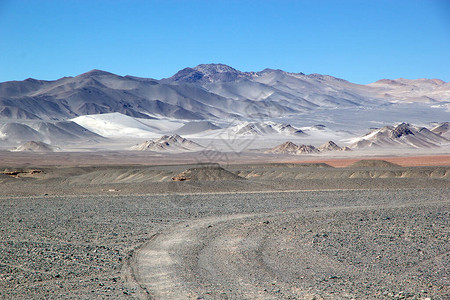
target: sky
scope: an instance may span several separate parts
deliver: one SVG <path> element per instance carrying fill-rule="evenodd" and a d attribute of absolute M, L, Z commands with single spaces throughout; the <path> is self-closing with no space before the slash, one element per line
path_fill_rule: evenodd
<path fill-rule="evenodd" d="M 184 68 L 204 63 L 223 63 L 242 71 L 259 71 L 269 68 L 295 72 L 327 74 L 357 83 L 366 84 L 384 78 L 437 78 L 450 82 L 450 0 L 379 0 L 365 1 L 335 0 L 331 1 L 319 0 L 239 0 L 147 0 L 0 0 L 0 82 L 30 78 L 53 80 L 66 76 L 75 76 L 93 69 L 100 69 L 120 75 L 130 75 L 159 79 L 169 77 Z"/>

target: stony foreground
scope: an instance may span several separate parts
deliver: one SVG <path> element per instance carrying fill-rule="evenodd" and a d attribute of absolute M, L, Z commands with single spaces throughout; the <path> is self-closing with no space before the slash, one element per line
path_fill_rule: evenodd
<path fill-rule="evenodd" d="M 224 193 L 214 194 L 126 196 L 122 195 L 62 196 L 2 196 L 0 200 L 0 299 L 104 298 L 129 299 L 135 298 L 176 299 L 340 299 L 448 299 L 450 295 L 450 231 L 450 190 L 444 186 L 427 189 L 401 188 L 390 189 L 277 192 Z"/>

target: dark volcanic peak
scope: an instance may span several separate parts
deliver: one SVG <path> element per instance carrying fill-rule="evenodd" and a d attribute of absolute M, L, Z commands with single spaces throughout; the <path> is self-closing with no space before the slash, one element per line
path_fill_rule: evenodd
<path fill-rule="evenodd" d="M 181 82 L 188 83 L 203 83 L 226 82 L 234 81 L 236 80 L 249 77 L 249 73 L 245 73 L 237 70 L 229 66 L 222 64 L 201 64 L 193 68 L 186 68 L 180 71 L 173 76 L 169 78 L 163 81 Z"/>
<path fill-rule="evenodd" d="M 201 64 L 197 66 L 194 69 L 205 74 L 209 75 L 221 73 L 233 73 L 238 74 L 243 73 L 227 65 L 223 64 Z"/>

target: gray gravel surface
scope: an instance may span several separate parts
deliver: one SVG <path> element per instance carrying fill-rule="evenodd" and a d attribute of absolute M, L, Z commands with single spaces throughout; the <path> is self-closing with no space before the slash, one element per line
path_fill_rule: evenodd
<path fill-rule="evenodd" d="M 356 298 L 361 299 L 449 299 L 450 208 L 449 189 L 442 186 L 428 189 L 353 190 L 274 192 L 128 196 L 124 195 L 60 196 L 1 196 L 0 201 L 0 298 L 5 299 L 75 299 L 100 298 L 213 299 L 322 299 Z"/>

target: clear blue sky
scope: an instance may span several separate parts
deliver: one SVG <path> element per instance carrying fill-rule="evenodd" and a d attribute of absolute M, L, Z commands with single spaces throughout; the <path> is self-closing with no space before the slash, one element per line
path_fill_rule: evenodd
<path fill-rule="evenodd" d="M 319 0 L 299 1 L 275 0 L 271 1 L 197 0 L 172 1 L 102 0 L 0 0 L 0 81 L 21 80 L 30 77 L 51 80 L 66 76 L 74 76 L 96 68 L 122 75 L 132 75 L 159 79 L 170 76 L 184 67 L 192 67 L 202 63 L 223 63 L 243 71 L 259 71 L 265 68 L 273 68 L 296 72 L 328 74 L 358 83 L 368 83 L 384 78 L 439 78 L 450 82 L 450 0 L 395 0 L 349 1 L 343 0 L 323 1 Z"/>

